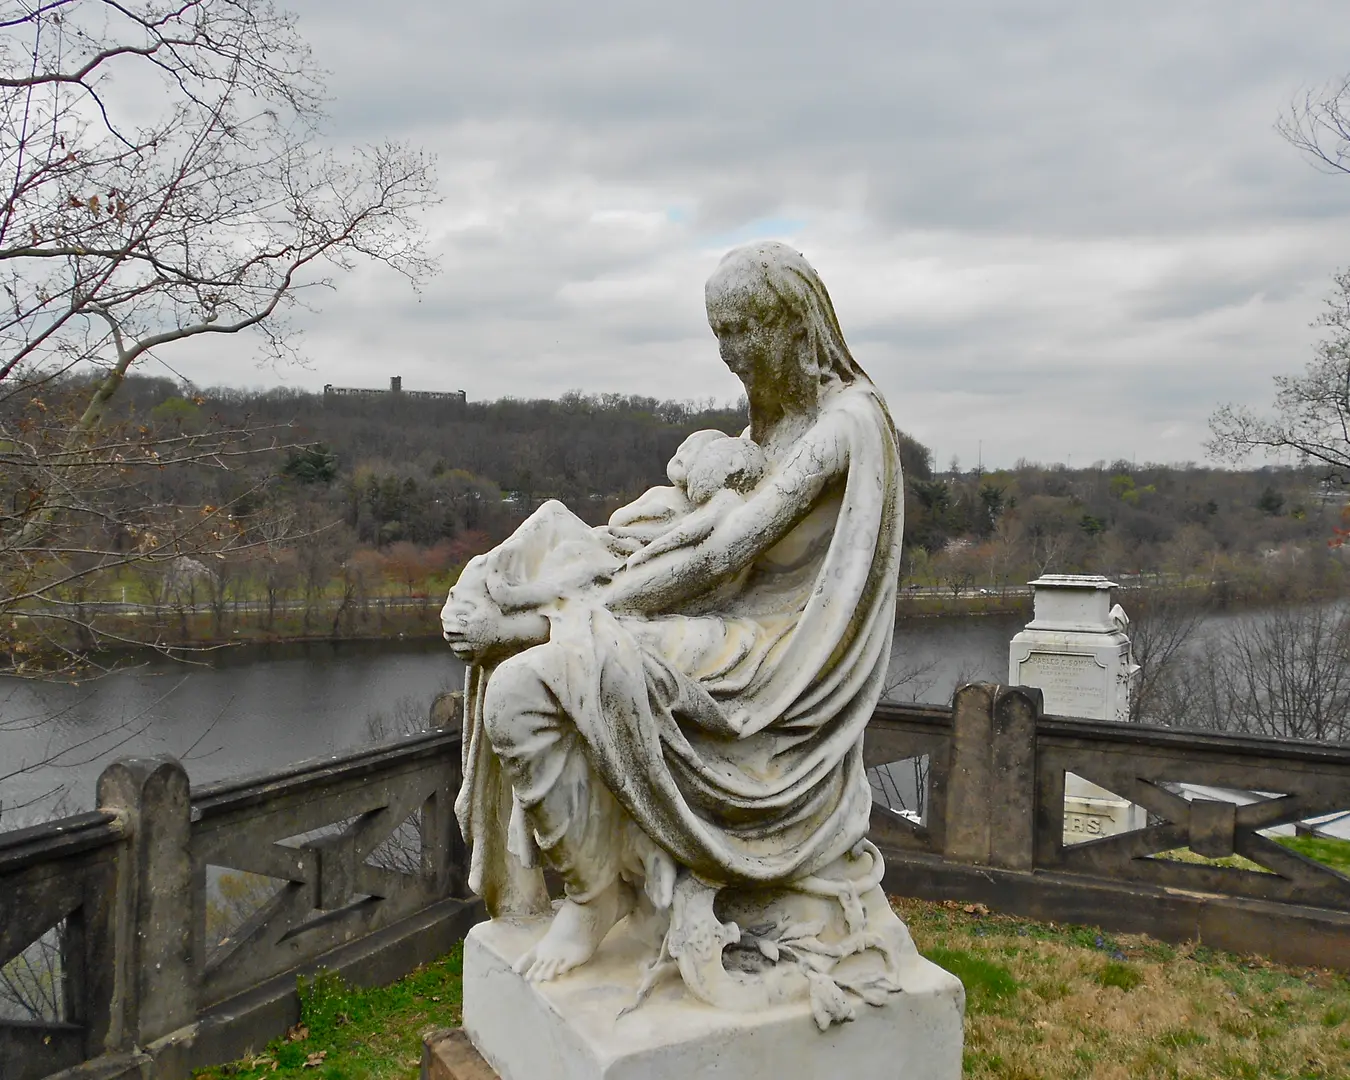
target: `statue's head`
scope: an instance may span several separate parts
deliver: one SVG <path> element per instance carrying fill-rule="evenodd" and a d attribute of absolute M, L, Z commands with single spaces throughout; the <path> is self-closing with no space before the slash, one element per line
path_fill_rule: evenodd
<path fill-rule="evenodd" d="M 767 395 L 808 395 L 814 402 L 822 384 L 867 378 L 848 351 L 827 291 L 815 270 L 800 253 L 780 242 L 765 241 L 744 245 L 727 253 L 704 287 L 709 324 L 718 338 L 722 359 L 745 386 L 752 406 Z"/>

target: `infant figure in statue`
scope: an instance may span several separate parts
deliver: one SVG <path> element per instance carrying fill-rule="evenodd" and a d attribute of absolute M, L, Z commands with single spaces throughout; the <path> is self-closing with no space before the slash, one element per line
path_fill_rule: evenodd
<path fill-rule="evenodd" d="M 702 430 L 687 436 L 666 466 L 671 486 L 654 487 L 612 515 L 608 525 L 593 530 L 554 499 L 545 503 L 518 532 L 493 551 L 469 561 L 441 613 L 451 624 L 477 604 L 492 603 L 505 615 L 541 608 L 558 597 L 560 579 L 582 587 L 607 580 L 621 568 L 706 538 L 719 518 L 741 503 L 764 476 L 766 465 L 762 450 L 748 438 L 729 436 L 718 430 Z M 540 544 L 538 532 L 546 529 L 551 536 Z"/>
<path fill-rule="evenodd" d="M 743 497 L 756 487 L 767 470 L 763 451 L 749 438 L 728 436 L 717 430 L 701 430 L 686 437 L 668 464 L 667 474 L 672 486 L 654 487 L 630 504 L 614 512 L 605 531 L 611 548 L 629 553 L 643 552 L 638 561 L 706 538 L 719 518 L 743 501 Z"/>

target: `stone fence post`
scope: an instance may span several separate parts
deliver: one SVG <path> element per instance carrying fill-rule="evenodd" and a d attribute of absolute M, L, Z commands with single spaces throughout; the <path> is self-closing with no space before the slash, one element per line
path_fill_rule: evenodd
<path fill-rule="evenodd" d="M 467 894 L 468 853 L 454 817 L 453 805 L 459 786 L 460 761 L 456 760 L 447 763 L 455 781 L 447 785 L 448 797 L 433 796 L 424 811 L 423 828 L 423 871 L 435 873 L 440 888 L 445 896 L 462 896 Z M 430 705 L 428 727 L 437 730 L 462 732 L 465 711 L 463 691 L 449 691 L 438 694 Z"/>
<path fill-rule="evenodd" d="M 196 1020 L 197 982 L 192 953 L 194 895 L 190 858 L 191 812 L 188 777 L 181 764 L 169 756 L 121 759 L 104 770 L 96 784 L 100 809 L 123 811 L 128 816 L 130 829 L 126 858 L 119 872 L 115 934 L 118 971 L 114 980 L 114 1015 L 121 1018 L 120 1038 L 109 1038 L 123 1049 L 142 1047 Z"/>
<path fill-rule="evenodd" d="M 428 720 L 430 728 L 438 730 L 461 730 L 464 716 L 464 700 L 462 691 L 445 691 L 436 695 L 430 707 Z"/>
<path fill-rule="evenodd" d="M 953 699 L 953 724 L 947 798 L 944 856 L 952 861 L 1030 871 L 1034 864 L 1035 818 L 1036 725 L 1042 702 L 1041 692 L 1036 688 L 999 686 L 994 684 L 970 684 L 959 689 Z"/>

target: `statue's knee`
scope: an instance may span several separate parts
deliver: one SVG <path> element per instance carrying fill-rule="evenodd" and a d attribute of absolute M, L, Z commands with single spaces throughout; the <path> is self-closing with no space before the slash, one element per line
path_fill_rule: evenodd
<path fill-rule="evenodd" d="M 509 743 L 518 735 L 522 716 L 539 714 L 553 698 L 546 686 L 541 670 L 545 645 L 524 651 L 504 661 L 493 671 L 485 691 L 483 705 L 483 720 L 490 743 L 496 748 Z"/>

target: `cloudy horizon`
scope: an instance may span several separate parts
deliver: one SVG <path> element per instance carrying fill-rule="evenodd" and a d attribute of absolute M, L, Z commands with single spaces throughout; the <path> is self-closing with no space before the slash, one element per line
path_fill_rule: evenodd
<path fill-rule="evenodd" d="M 729 400 L 740 387 L 722 367 L 702 311 L 702 284 L 726 248 L 750 239 L 781 238 L 803 251 L 826 280 L 854 354 L 885 392 L 898 425 L 932 448 L 939 462 L 1007 466 L 1016 461 L 1202 461 L 1207 417 L 1222 402 L 1267 406 L 1274 375 L 1299 371 L 1312 356 L 1316 318 L 1350 239 L 1350 177 L 1321 174 L 1279 136 L 1274 124 L 1293 99 L 1350 73 L 1350 22 L 1333 3 L 1136 5 L 1117 10 L 1063 3 L 835 4 L 745 3 L 560 7 L 533 2 L 447 7 L 417 0 L 378 10 L 354 0 L 298 0 L 300 28 L 329 74 L 331 133 L 336 142 L 405 139 L 437 155 L 443 203 L 426 218 L 442 271 L 417 297 L 391 273 L 362 267 L 300 320 L 307 367 L 258 368 L 240 357 L 240 344 L 202 343 L 164 358 L 201 385 L 381 385 L 398 373 L 407 389 L 465 390 L 471 399 L 556 396 L 570 389 Z"/>

